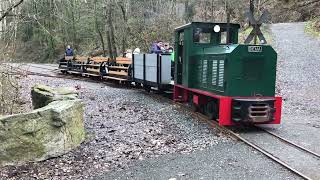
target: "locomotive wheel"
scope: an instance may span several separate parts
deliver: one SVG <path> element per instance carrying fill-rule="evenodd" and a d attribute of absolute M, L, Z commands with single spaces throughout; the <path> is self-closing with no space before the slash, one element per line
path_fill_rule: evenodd
<path fill-rule="evenodd" d="M 206 106 L 206 109 L 205 110 L 206 114 L 210 120 L 216 120 L 218 116 L 217 115 L 217 111 L 218 113 L 217 109 L 217 105 L 215 101 L 209 101 Z"/>
<path fill-rule="evenodd" d="M 194 112 L 198 112 L 199 110 L 199 108 L 196 104 L 192 103 L 191 106 L 192 111 Z"/>
<path fill-rule="evenodd" d="M 188 104 L 192 111 L 194 112 L 198 112 L 199 111 L 199 107 L 194 103 L 193 102 L 193 95 L 189 95 L 189 100 Z"/>

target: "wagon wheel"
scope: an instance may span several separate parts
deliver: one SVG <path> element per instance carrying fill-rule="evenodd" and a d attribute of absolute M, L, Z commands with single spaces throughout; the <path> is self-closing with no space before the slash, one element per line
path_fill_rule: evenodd
<path fill-rule="evenodd" d="M 140 83 L 135 82 L 135 87 L 140 89 L 142 86 Z"/>
<path fill-rule="evenodd" d="M 133 82 L 129 81 L 125 81 L 124 83 L 127 88 L 131 88 L 132 83 L 131 85 L 131 83 Z"/>
<path fill-rule="evenodd" d="M 149 94 L 151 90 L 151 87 L 147 85 L 144 85 L 145 92 L 146 90 Z"/>

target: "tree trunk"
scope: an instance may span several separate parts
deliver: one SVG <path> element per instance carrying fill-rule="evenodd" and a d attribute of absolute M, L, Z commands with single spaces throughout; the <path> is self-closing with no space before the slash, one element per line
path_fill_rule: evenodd
<path fill-rule="evenodd" d="M 110 57 L 112 60 L 115 60 L 114 54 L 113 53 L 111 40 L 110 36 L 110 32 L 108 29 L 106 32 L 108 45 L 108 49 Z"/>
<path fill-rule="evenodd" d="M 117 50 L 115 38 L 114 29 L 112 20 L 112 16 L 113 2 L 111 2 L 109 1 L 108 5 L 110 6 L 107 9 L 107 18 L 108 32 L 110 33 L 106 33 L 109 35 L 110 41 L 109 45 L 112 51 L 112 57 L 114 60 L 116 56 L 117 58 Z"/>
<path fill-rule="evenodd" d="M 125 7 L 125 3 L 127 2 L 123 2 L 123 3 L 124 4 L 120 3 L 119 4 L 121 10 L 124 23 L 124 29 L 122 37 L 122 52 L 123 54 L 126 50 L 127 46 L 127 35 L 129 30 L 128 29 L 128 24 L 127 11 Z"/>
<path fill-rule="evenodd" d="M 95 28 L 97 33 L 99 37 L 103 52 L 103 56 L 106 56 L 105 46 L 104 39 L 102 33 L 102 32 L 99 27 L 98 21 L 97 6 L 97 0 L 95 0 L 94 3 L 95 20 Z"/>
<path fill-rule="evenodd" d="M 77 48 L 77 40 L 76 31 L 75 16 L 75 12 L 74 12 L 76 9 L 75 4 L 75 0 L 71 0 L 71 10 L 70 8 L 71 12 L 72 28 L 72 35 L 73 47 L 76 48 Z"/>

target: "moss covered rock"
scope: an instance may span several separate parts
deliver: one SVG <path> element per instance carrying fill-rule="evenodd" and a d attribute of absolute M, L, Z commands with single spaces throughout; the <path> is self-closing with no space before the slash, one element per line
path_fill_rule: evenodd
<path fill-rule="evenodd" d="M 62 155 L 68 152 L 81 144 L 85 139 L 85 132 L 83 120 L 84 106 L 81 100 L 77 99 L 77 95 L 75 90 L 68 88 L 53 89 L 49 87 L 37 85 L 37 88 L 33 88 L 33 101 L 40 104 L 37 104 L 40 108 L 28 113 L 0 117 L 0 165 L 18 164 L 26 162 L 39 161 Z M 41 103 L 38 102 L 37 98 L 42 98 Z"/>
<path fill-rule="evenodd" d="M 67 100 L 74 100 L 78 99 L 78 93 L 75 88 L 66 87 L 56 88 L 52 88 L 48 86 L 42 85 L 35 85 L 32 89 L 31 93 L 32 97 L 32 102 L 34 109 L 37 109 L 45 106 L 54 101 Z"/>

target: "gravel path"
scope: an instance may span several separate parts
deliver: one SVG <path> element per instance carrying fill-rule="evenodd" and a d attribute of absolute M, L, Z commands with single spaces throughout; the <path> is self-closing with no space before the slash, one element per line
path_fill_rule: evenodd
<path fill-rule="evenodd" d="M 177 153 L 165 155 L 159 158 L 146 160 L 138 163 L 132 164 L 130 168 L 124 171 L 113 172 L 93 178 L 96 180 L 109 180 L 113 179 L 122 180 L 186 180 L 192 179 L 197 180 L 210 180 L 214 179 L 229 180 L 240 180 L 238 179 L 249 180 L 299 180 L 300 178 L 295 176 L 284 168 L 271 160 L 266 158 L 265 156 L 242 143 L 226 142 L 208 148 L 202 151 L 196 151 L 189 154 L 177 154 Z"/>
<path fill-rule="evenodd" d="M 209 127 L 204 123 L 193 119 L 189 113 L 181 110 L 177 107 L 173 105 L 160 102 L 140 90 L 110 87 L 103 84 L 43 77 L 30 76 L 22 81 L 23 89 L 22 96 L 24 96 L 26 101 L 25 108 L 31 110 L 30 90 L 33 85 L 39 83 L 56 87 L 61 86 L 77 86 L 80 90 L 80 96 L 86 104 L 85 115 L 85 126 L 88 132 L 87 141 L 74 151 L 58 158 L 52 159 L 39 163 L 31 163 L 20 166 L 11 166 L 0 168 L 0 179 L 87 179 L 92 176 L 113 170 L 125 169 L 130 161 L 141 161 L 145 159 L 157 157 L 165 154 L 174 153 L 184 154 L 197 150 L 201 150 L 221 143 L 230 141 L 230 139 L 221 136 L 219 132 Z"/>
<path fill-rule="evenodd" d="M 320 82 L 320 40 L 310 36 L 304 32 L 304 23 L 286 23 L 272 25 L 271 29 L 273 34 L 275 44 L 274 45 L 278 53 L 278 75 L 277 86 L 280 91 L 280 95 L 284 98 L 282 122 L 281 126 L 273 131 L 299 144 L 320 154 L 320 118 L 320 105 Z"/>

